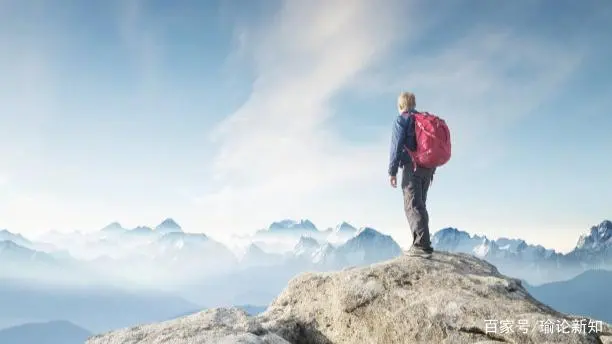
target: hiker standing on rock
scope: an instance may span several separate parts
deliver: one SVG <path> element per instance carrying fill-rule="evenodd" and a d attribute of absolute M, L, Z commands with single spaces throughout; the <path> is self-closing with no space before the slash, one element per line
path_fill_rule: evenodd
<path fill-rule="evenodd" d="M 390 183 L 393 188 L 397 188 L 397 170 L 402 167 L 402 177 L 401 184 L 404 200 L 404 209 L 413 237 L 413 243 L 408 254 L 414 256 L 429 258 L 433 252 L 431 244 L 429 226 L 429 216 L 426 205 L 427 194 L 437 168 L 447 162 L 450 158 L 451 150 L 450 133 L 444 120 L 428 112 L 420 112 L 416 110 L 416 99 L 414 94 L 409 92 L 403 92 L 399 95 L 397 104 L 399 115 L 394 123 L 392 134 L 389 168 Z"/>

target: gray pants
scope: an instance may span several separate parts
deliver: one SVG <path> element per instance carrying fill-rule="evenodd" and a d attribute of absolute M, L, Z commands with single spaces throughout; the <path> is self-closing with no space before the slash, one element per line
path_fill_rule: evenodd
<path fill-rule="evenodd" d="M 409 164 L 403 169 L 401 182 L 404 198 L 404 207 L 407 219 L 413 235 L 413 245 L 425 249 L 431 249 L 429 225 L 429 218 L 426 204 L 427 194 L 436 169 L 418 168 L 415 172 Z"/>

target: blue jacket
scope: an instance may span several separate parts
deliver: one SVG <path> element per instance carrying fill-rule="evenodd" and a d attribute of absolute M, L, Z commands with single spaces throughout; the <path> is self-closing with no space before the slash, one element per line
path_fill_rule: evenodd
<path fill-rule="evenodd" d="M 396 176 L 399 167 L 403 167 L 407 165 L 411 165 L 412 161 L 410 155 L 405 151 L 404 147 L 406 147 L 412 151 L 416 150 L 416 139 L 414 117 L 405 115 L 417 112 L 416 110 L 410 110 L 410 111 L 398 116 L 394 122 L 393 126 L 390 151 L 390 158 L 388 172 L 390 176 Z"/>

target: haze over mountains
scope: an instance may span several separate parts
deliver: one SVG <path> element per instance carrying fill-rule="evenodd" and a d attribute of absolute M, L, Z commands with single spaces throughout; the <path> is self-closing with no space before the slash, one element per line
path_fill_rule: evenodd
<path fill-rule="evenodd" d="M 235 305 L 267 305 L 285 287 L 288 280 L 303 271 L 329 271 L 356 265 L 367 265 L 401 255 L 402 249 L 391 237 L 371 228 L 357 228 L 346 222 L 320 231 L 310 220 L 284 220 L 273 223 L 249 236 L 235 237 L 231 244 L 223 244 L 207 234 L 185 232 L 174 219 L 166 219 L 155 227 L 141 226 L 129 230 L 116 221 L 91 233 L 48 233 L 35 241 L 7 230 L 0 231 L 1 297 L 4 307 L 0 312 L 0 328 L 34 322 L 55 321 L 68 321 L 93 333 L 154 321 L 160 321 L 205 308 Z M 502 273 L 525 280 L 534 288 L 539 284 L 569 279 L 592 269 L 612 269 L 612 222 L 605 220 L 578 237 L 576 248 L 569 253 L 564 254 L 514 238 L 489 239 L 452 228 L 446 228 L 436 232 L 431 239 L 437 250 L 471 253 L 495 264 Z"/>
<path fill-rule="evenodd" d="M 588 270 L 569 280 L 549 283 L 537 286 L 525 285 L 526 289 L 538 300 L 562 312 L 587 315 L 607 322 L 612 324 L 612 295 L 610 295 L 610 287 L 612 284 L 612 271 L 600 269 L 601 270 Z"/>
<path fill-rule="evenodd" d="M 590 269 L 612 269 L 612 221 L 604 220 L 599 224 L 590 228 L 588 232 L 580 235 L 574 249 L 567 254 L 559 253 L 552 249 L 547 249 L 540 245 L 527 244 L 523 239 L 500 238 L 495 241 L 484 236 L 473 235 L 453 228 L 446 228 L 436 232 L 432 239 L 433 246 L 441 250 L 470 253 L 485 259 L 498 267 L 503 273 L 523 279 L 532 284 L 537 284 L 568 279 Z"/>
<path fill-rule="evenodd" d="M 367 264 L 401 254 L 401 248 L 391 237 L 371 228 L 357 228 L 346 222 L 321 231 L 309 220 L 284 220 L 273 223 L 249 236 L 235 237 L 231 245 L 226 245 L 205 234 L 185 232 L 177 222 L 169 218 L 154 227 L 141 226 L 131 229 L 124 228 L 116 221 L 95 232 L 49 233 L 34 241 L 5 229 L 0 231 L 0 257 L 4 268 L 0 273 L 2 278 L 28 278 L 56 284 L 90 284 L 170 286 L 190 282 L 203 276 L 220 275 L 260 266 L 278 265 L 314 269 L 332 269 L 348 265 Z M 530 244 L 519 238 L 504 238 L 492 239 L 447 227 L 434 233 L 431 243 L 439 250 L 470 253 L 490 261 L 509 274 L 536 284 L 566 279 L 592 268 L 609 268 L 612 264 L 612 222 L 605 220 L 578 237 L 576 247 L 569 253 L 563 254 L 536 244 Z"/>
<path fill-rule="evenodd" d="M 123 228 L 120 223 L 114 222 L 93 233 L 51 233 L 42 237 L 39 242 L 31 241 L 19 235 L 4 230 L 1 243 L 3 259 L 16 267 L 13 271 L 3 271 L 1 277 L 26 277 L 53 283 L 72 283 L 76 278 L 81 282 L 120 284 L 131 282 L 139 284 L 161 285 L 186 283 L 202 276 L 215 275 L 241 270 L 247 267 L 284 264 L 316 265 L 326 269 L 343 266 L 350 262 L 357 264 L 367 264 L 382 257 L 391 257 L 400 253 L 399 247 L 392 238 L 370 228 L 358 229 L 345 222 L 332 229 L 320 231 L 309 220 L 297 221 L 286 220 L 270 224 L 268 229 L 258 231 L 243 245 L 227 246 L 204 234 L 185 232 L 173 219 L 167 219 L 154 228 L 140 227 L 132 229 Z M 60 275 L 53 270 L 63 270 Z"/>
<path fill-rule="evenodd" d="M 97 231 L 89 233 L 63 233 L 51 232 L 35 241 L 5 230 L 0 241 L 1 286 L 0 298 L 4 306 L 0 313 L 0 328 L 35 322 L 61 320 L 69 321 L 95 333 L 145 322 L 159 321 L 212 306 L 252 304 L 265 306 L 292 276 L 306 270 L 325 270 L 341 268 L 349 264 L 366 264 L 398 255 L 401 251 L 392 238 L 374 230 L 366 228 L 359 230 L 345 223 L 326 231 L 318 231 L 310 221 L 282 221 L 272 224 L 269 229 L 258 232 L 244 245 L 230 248 L 202 233 L 186 233 L 173 219 L 166 219 L 159 226 L 128 229 L 115 221 Z M 275 252 L 266 250 L 261 247 L 276 247 Z"/>
<path fill-rule="evenodd" d="M 4 329 L 0 329 L 0 343 L 15 344 L 82 344 L 93 334 L 88 331 L 78 326 L 66 321 L 51 321 L 53 322 L 34 323 L 16 326 L 11 328 Z"/>

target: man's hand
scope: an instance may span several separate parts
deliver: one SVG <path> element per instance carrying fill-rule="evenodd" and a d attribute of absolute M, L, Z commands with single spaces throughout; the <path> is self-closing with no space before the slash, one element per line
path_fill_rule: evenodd
<path fill-rule="evenodd" d="M 396 176 L 390 176 L 390 181 L 391 187 L 396 188 L 397 186 L 397 180 Z"/>

